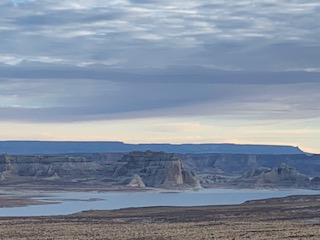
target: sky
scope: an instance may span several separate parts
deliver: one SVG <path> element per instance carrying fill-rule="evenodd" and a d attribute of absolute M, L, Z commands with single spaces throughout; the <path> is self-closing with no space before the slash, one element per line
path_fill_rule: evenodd
<path fill-rule="evenodd" d="M 48 140 L 121 141 L 129 143 L 229 143 L 293 145 L 309 152 L 320 153 L 320 2 L 300 0 L 239 0 L 182 0 L 112 0 L 108 1 L 96 0 L 0 0 L 0 140 Z"/>

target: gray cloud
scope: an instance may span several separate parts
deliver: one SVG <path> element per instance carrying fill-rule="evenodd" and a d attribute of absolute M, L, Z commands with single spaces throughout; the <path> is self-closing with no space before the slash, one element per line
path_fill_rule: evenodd
<path fill-rule="evenodd" d="M 320 111 L 318 106 L 320 85 L 319 79 L 320 29 L 317 24 L 320 20 L 320 3 L 300 1 L 244 1 L 218 0 L 213 3 L 207 0 L 193 1 L 189 0 L 181 1 L 125 1 L 79 0 L 64 1 L 42 0 L 13 2 L 2 0 L 0 4 L 0 105 L 0 120 L 12 121 L 61 122 L 161 116 L 221 115 L 260 118 L 287 118 L 320 117 Z"/>
<path fill-rule="evenodd" d="M 0 88 L 5 90 L 0 93 L 1 120 L 19 121 L 60 122 L 98 120 L 163 116 L 183 116 L 188 117 L 196 115 L 219 116 L 234 116 L 248 118 L 262 118 L 266 119 L 283 118 L 312 118 L 320 116 L 320 109 L 318 105 L 320 99 L 319 88 L 320 90 L 319 73 L 309 72 L 237 72 L 219 71 L 201 68 L 186 69 L 176 67 L 160 70 L 125 72 L 121 70 L 108 70 L 95 67 L 77 68 L 73 67 L 62 69 L 58 67 L 42 68 L 34 68 L 31 72 L 30 65 L 27 69 L 22 66 L 19 72 L 16 67 L 7 67 L 7 72 L 2 69 L 3 81 L 1 81 Z M 16 79 L 12 80 L 15 75 Z"/>
<path fill-rule="evenodd" d="M 243 1 L 239 2 L 229 1 L 217 1 L 213 4 L 206 0 L 198 1 L 120 1 L 54 1 L 47 0 L 21 3 L 16 6 L 5 1 L 0 11 L 1 17 L 1 40 L 3 48 L 0 53 L 9 55 L 14 58 L 29 59 L 38 56 L 45 56 L 55 58 L 60 57 L 61 61 L 76 65 L 87 62 L 115 64 L 119 67 L 141 67 L 145 66 L 160 67 L 173 64 L 192 64 L 196 61 L 204 65 L 210 65 L 219 68 L 232 68 L 255 69 L 257 65 L 249 65 L 256 62 L 254 56 L 267 54 L 259 67 L 265 69 L 271 69 L 284 60 L 276 55 L 278 45 L 294 45 L 295 51 L 302 52 L 311 47 L 315 54 L 319 52 L 319 29 L 316 23 L 320 21 L 319 3 L 306 3 L 302 1 L 283 1 L 275 3 L 274 1 Z M 229 43 L 236 47 L 232 50 L 222 47 L 220 43 Z M 295 67 L 300 63 L 294 58 L 288 63 L 289 67 Z M 305 65 L 311 65 L 312 61 L 305 60 Z M 202 57 L 206 53 L 210 54 L 210 58 Z M 223 55 L 225 51 L 229 52 L 228 56 Z M 275 49 L 271 53 L 269 48 Z"/>

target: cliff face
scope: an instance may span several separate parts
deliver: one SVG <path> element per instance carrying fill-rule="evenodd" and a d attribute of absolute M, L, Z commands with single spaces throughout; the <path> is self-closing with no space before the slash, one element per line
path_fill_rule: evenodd
<path fill-rule="evenodd" d="M 267 168 L 260 168 L 249 171 L 244 173 L 240 178 L 235 181 L 237 184 L 244 185 L 249 185 L 252 187 L 266 187 L 268 186 L 273 187 L 277 186 L 286 187 L 305 188 L 311 186 L 311 182 L 307 176 L 299 172 L 294 168 L 283 163 L 276 168 L 271 169 Z"/>
<path fill-rule="evenodd" d="M 241 174 L 246 171 L 249 171 L 256 168 L 274 168 L 279 166 L 279 164 L 284 163 L 289 166 L 293 167 L 303 174 L 312 177 L 320 176 L 320 155 L 292 154 L 278 155 L 244 154 L 221 154 L 213 153 L 211 154 L 187 154 L 179 155 L 186 169 L 190 169 L 196 172 L 215 174 Z"/>
<path fill-rule="evenodd" d="M 140 188 L 144 188 L 145 186 L 144 182 L 143 181 L 139 175 L 135 174 L 132 178 L 128 185 L 126 186 Z"/>
<path fill-rule="evenodd" d="M 13 182 L 38 182 L 50 180 L 50 184 L 73 183 L 107 185 L 117 185 L 137 187 L 154 187 L 171 188 L 200 187 L 199 181 L 203 187 L 241 186 L 246 187 L 298 187 L 320 189 L 320 155 L 308 155 L 304 154 L 284 155 L 224 154 L 172 154 L 151 151 L 141 152 L 137 151 L 125 154 L 121 153 L 99 153 L 77 154 L 33 155 L 12 155 L 4 154 L 0 155 L 0 184 L 9 186 Z"/>
<path fill-rule="evenodd" d="M 175 155 L 162 152 L 154 152 L 149 151 L 145 152 L 133 152 L 126 154 L 86 154 L 38 155 L 0 155 L 0 180 L 4 185 L 6 181 L 24 178 L 28 181 L 35 181 L 40 182 L 42 181 L 53 180 L 58 183 L 65 182 L 88 184 L 99 184 L 126 185 L 130 187 L 159 187 L 164 188 L 179 187 L 183 188 L 188 187 L 200 187 L 199 181 L 193 172 L 183 168 L 181 160 Z"/>
<path fill-rule="evenodd" d="M 17 176 L 24 177 L 47 178 L 53 177 L 76 178 L 87 176 L 91 176 L 97 174 L 102 171 L 102 166 L 95 162 L 89 160 L 82 156 L 54 155 L 44 155 L 26 156 L 4 155 L 0 155 L 0 171 L 4 177 L 12 177 Z"/>
<path fill-rule="evenodd" d="M 173 154 L 169 154 L 162 152 L 156 152 L 149 151 L 145 152 L 134 152 L 124 155 L 122 159 L 119 162 L 119 166 L 115 170 L 113 177 L 120 179 L 131 179 L 133 175 L 138 174 L 141 178 L 147 187 L 176 187 L 183 186 L 200 187 L 199 182 L 195 175 L 190 171 L 183 169 L 182 162 L 177 156 Z"/>

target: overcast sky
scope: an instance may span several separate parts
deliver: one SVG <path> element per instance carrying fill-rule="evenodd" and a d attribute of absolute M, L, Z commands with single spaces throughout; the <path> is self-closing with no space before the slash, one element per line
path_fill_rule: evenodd
<path fill-rule="evenodd" d="M 219 143 L 223 142 L 269 144 L 282 144 L 298 146 L 307 151 L 320 152 L 320 2 L 297 0 L 244 0 L 240 1 L 228 0 L 174 0 L 133 0 L 129 1 L 75 0 L 64 1 L 50 0 L 0 0 L 0 139 L 79 140 L 115 140 L 133 143 L 143 142 L 196 143 L 206 142 Z"/>

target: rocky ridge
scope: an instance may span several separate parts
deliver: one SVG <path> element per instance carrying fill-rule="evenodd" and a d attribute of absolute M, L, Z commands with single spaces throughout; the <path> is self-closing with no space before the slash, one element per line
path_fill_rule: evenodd
<path fill-rule="evenodd" d="M 73 183 L 78 183 L 90 185 L 104 185 L 107 187 L 113 185 L 118 185 L 143 188 L 146 187 L 169 188 L 200 188 L 198 177 L 191 171 L 184 168 L 181 159 L 174 154 L 169 154 L 162 152 L 151 152 L 153 151 L 139 152 L 135 151 L 124 155 L 115 155 L 121 158 L 116 161 L 110 160 L 111 156 L 103 154 L 99 157 L 97 154 L 93 154 L 74 155 L 70 154 L 62 155 L 8 155 L 6 154 L 0 155 L 0 184 L 10 183 L 23 178 L 27 181 L 51 181 L 52 184 Z"/>
<path fill-rule="evenodd" d="M 122 159 L 119 161 L 119 165 L 114 172 L 113 177 L 116 178 L 125 179 L 122 181 L 128 181 L 128 179 L 132 179 L 133 176 L 140 177 L 145 185 L 149 187 L 159 187 L 163 188 L 180 187 L 186 186 L 193 187 L 200 187 L 199 181 L 193 172 L 188 170 L 184 169 L 181 161 L 175 154 L 170 154 L 162 152 L 156 152 L 150 151 L 142 152 L 136 151 L 124 155 Z"/>
<path fill-rule="evenodd" d="M 97 142 L 81 142 L 59 141 L 0 141 L 0 153 L 33 155 L 40 154 L 57 154 L 80 153 L 126 153 L 134 151 L 145 151 L 150 150 L 159 152 L 161 151 L 169 153 L 177 153 L 181 154 L 192 153 L 196 154 L 205 153 L 218 153 L 241 154 L 305 154 L 298 147 L 275 145 L 261 145 L 239 144 L 131 144 L 120 142 L 109 142 L 105 141 Z"/>
<path fill-rule="evenodd" d="M 285 188 L 298 188 L 320 189 L 320 155 L 295 154 L 291 155 L 266 155 L 244 154 L 177 154 L 149 151 L 144 152 L 136 151 L 125 154 L 121 153 L 89 153 L 85 154 L 19 155 L 0 154 L 0 185 L 3 186 L 32 184 L 31 185 L 39 184 L 65 187 L 69 185 L 76 186 L 86 186 L 91 189 L 98 185 L 101 189 L 112 187 L 123 186 L 135 188 L 153 187 L 166 188 L 189 188 L 208 187 L 235 187 L 246 188 L 250 187 Z"/>
<path fill-rule="evenodd" d="M 299 172 L 294 168 L 282 163 L 276 168 L 271 169 L 269 168 L 257 168 L 250 171 L 245 172 L 242 176 L 235 181 L 238 185 L 254 187 L 270 187 L 274 186 L 285 187 L 305 188 L 311 186 L 311 180 L 305 175 Z"/>

